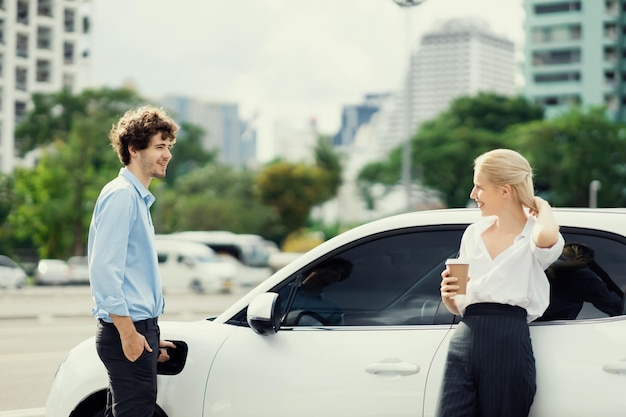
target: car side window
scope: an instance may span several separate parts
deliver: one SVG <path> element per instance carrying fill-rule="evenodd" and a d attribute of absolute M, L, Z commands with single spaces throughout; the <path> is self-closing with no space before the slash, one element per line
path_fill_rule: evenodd
<path fill-rule="evenodd" d="M 626 288 L 626 239 L 617 235 L 582 229 L 568 228 L 562 231 L 566 244 L 562 254 L 546 271 L 551 286 L 550 303 L 544 315 L 537 321 L 564 320 L 580 320 L 615 316 L 624 314 L 624 292 Z"/>
<path fill-rule="evenodd" d="M 456 256 L 464 226 L 456 228 L 419 228 L 381 235 L 361 242 L 357 242 L 324 258 L 302 271 L 280 290 L 283 320 L 283 326 L 374 326 L 434 324 L 440 304 L 440 274 L 444 267 L 445 259 Z M 295 293 L 291 294 L 294 285 L 298 287 Z M 289 307 L 290 294 L 293 298 Z"/>

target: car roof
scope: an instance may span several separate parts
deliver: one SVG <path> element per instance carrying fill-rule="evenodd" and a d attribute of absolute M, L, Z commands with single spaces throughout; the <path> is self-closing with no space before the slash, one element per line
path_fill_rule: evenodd
<path fill-rule="evenodd" d="M 329 252 L 346 244 L 374 235 L 391 231 L 423 226 L 450 226 L 455 225 L 464 227 L 481 219 L 480 209 L 472 208 L 461 209 L 442 209 L 419 211 L 392 216 L 370 222 L 344 232 L 323 243 L 300 256 L 276 273 L 260 286 L 254 289 L 217 318 L 218 321 L 225 318 L 243 308 L 250 299 L 259 292 L 263 292 L 277 284 L 284 278 Z M 572 208 L 554 208 L 553 212 L 558 223 L 564 227 L 589 228 L 618 234 L 626 237 L 626 209 L 622 208 L 598 209 Z"/>
<path fill-rule="evenodd" d="M 180 252 L 206 254 L 210 255 L 215 253 L 213 250 L 204 244 L 199 242 L 183 239 L 179 239 L 167 237 L 161 237 L 157 236 L 155 240 L 155 246 L 157 251 L 170 250 Z"/>

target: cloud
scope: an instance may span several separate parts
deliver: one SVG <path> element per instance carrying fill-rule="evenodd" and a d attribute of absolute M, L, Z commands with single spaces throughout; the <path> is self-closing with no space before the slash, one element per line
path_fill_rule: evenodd
<path fill-rule="evenodd" d="M 406 28 L 407 12 L 412 43 L 416 45 L 423 32 L 452 17 L 471 16 L 484 18 L 496 33 L 507 35 L 515 41 L 521 41 L 523 13 L 520 0 L 428 0 L 420 6 L 404 10 L 389 0 L 176 0 L 93 0 L 93 25 L 91 83 L 98 85 L 118 86 L 131 78 L 144 96 L 153 97 L 169 94 L 187 95 L 208 100 L 220 100 L 239 103 L 244 117 L 255 112 L 302 122 L 317 115 L 320 128 L 333 133 L 338 127 L 342 105 L 359 102 L 365 93 L 398 89 L 407 61 Z"/>

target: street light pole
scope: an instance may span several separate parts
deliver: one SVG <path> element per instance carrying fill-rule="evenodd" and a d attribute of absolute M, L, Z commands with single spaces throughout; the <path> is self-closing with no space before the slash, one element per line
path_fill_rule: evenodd
<path fill-rule="evenodd" d="M 597 180 L 593 180 L 590 182 L 589 189 L 589 207 L 592 208 L 597 208 L 597 194 L 601 187 L 601 182 Z"/>
<path fill-rule="evenodd" d="M 410 78 L 411 56 L 412 55 L 411 46 L 410 21 L 408 9 L 421 4 L 427 0 L 393 0 L 396 4 L 405 9 L 405 24 L 406 62 L 406 70 L 404 104 L 403 119 L 405 141 L 403 145 L 401 175 L 406 197 L 406 212 L 412 211 L 411 196 L 412 183 L 411 174 L 411 127 L 412 89 L 410 83 Z"/>

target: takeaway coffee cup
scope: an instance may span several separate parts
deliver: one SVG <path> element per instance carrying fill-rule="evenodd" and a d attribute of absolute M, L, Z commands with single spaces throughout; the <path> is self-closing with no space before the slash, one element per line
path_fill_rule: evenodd
<path fill-rule="evenodd" d="M 457 284 L 459 288 L 456 295 L 465 295 L 466 291 L 469 265 L 468 261 L 460 258 L 451 258 L 446 260 L 446 265 L 450 272 L 450 276 L 457 277 L 458 279 Z"/>

